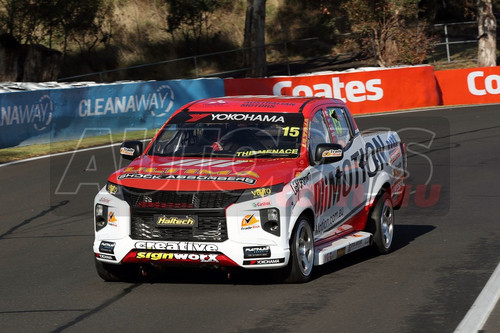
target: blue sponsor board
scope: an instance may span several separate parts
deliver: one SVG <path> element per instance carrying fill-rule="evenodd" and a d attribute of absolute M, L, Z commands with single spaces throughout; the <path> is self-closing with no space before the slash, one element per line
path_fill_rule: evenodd
<path fill-rule="evenodd" d="M 194 80 L 179 80 L 99 85 L 88 87 L 55 89 L 5 93 L 0 93 L 0 148 L 56 141 L 72 140 L 95 135 L 117 133 L 128 131 L 159 128 L 175 110 L 187 103 L 197 99 L 224 96 L 224 85 L 222 79 L 198 79 Z"/>

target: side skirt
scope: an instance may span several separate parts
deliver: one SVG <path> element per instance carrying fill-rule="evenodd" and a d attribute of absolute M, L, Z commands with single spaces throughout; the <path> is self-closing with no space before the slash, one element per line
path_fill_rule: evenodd
<path fill-rule="evenodd" d="M 370 245 L 371 241 L 372 234 L 367 232 L 361 231 L 357 231 L 337 239 L 331 242 L 321 244 L 315 248 L 315 254 L 314 265 L 322 265 L 328 262 L 336 259 L 344 255 L 355 251 Z"/>

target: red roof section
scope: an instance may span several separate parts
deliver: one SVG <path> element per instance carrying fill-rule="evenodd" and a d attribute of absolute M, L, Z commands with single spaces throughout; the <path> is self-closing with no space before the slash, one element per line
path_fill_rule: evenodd
<path fill-rule="evenodd" d="M 280 96 L 227 96 L 229 97 L 224 97 L 204 99 L 193 103 L 194 104 L 187 105 L 190 112 L 263 112 L 267 113 L 271 112 L 282 113 L 298 113 L 305 104 L 316 100 L 321 101 L 325 99 L 314 97 L 302 97 Z"/>

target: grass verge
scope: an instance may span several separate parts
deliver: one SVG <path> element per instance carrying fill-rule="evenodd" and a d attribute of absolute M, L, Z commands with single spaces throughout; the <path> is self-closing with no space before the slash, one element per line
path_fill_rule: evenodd
<path fill-rule="evenodd" d="M 57 142 L 53 142 L 46 144 L 37 144 L 26 146 L 0 149 L 0 164 L 28 158 L 63 152 L 92 147 L 117 143 L 127 140 L 140 140 L 152 138 L 156 133 L 158 129 L 152 130 L 127 132 L 126 135 L 122 133 L 85 138 L 81 140 L 74 140 Z"/>

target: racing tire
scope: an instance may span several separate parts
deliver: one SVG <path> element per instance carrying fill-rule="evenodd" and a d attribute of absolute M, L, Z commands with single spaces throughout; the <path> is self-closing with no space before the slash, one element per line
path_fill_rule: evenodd
<path fill-rule="evenodd" d="M 287 268 L 287 273 L 284 281 L 287 283 L 303 283 L 309 281 L 311 277 L 313 269 L 315 256 L 313 232 L 312 231 L 311 224 L 308 217 L 302 214 L 299 218 L 294 229 L 290 243 L 290 250 L 291 250 L 289 262 Z"/>
<path fill-rule="evenodd" d="M 134 266 L 124 264 L 118 265 L 106 263 L 95 259 L 95 264 L 96 270 L 98 274 L 104 281 L 111 282 L 126 282 L 131 281 L 138 277 L 138 272 Z"/>
<path fill-rule="evenodd" d="M 372 233 L 374 246 L 380 254 L 386 254 L 391 252 L 393 243 L 394 233 L 394 221 L 395 223 L 394 209 L 390 195 L 386 190 L 379 198 L 369 218 L 366 231 Z"/>

